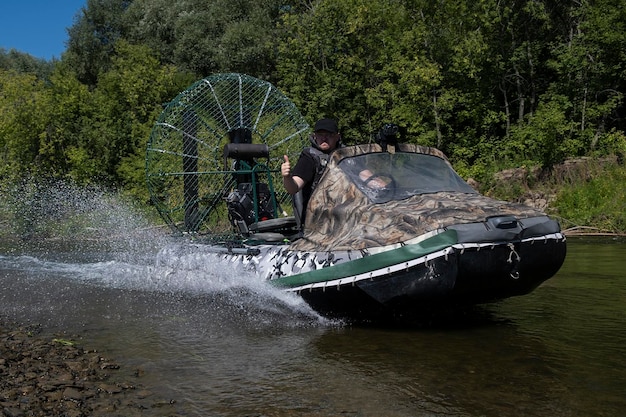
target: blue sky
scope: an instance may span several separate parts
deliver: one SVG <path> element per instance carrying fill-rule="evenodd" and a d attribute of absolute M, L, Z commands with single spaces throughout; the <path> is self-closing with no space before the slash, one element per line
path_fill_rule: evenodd
<path fill-rule="evenodd" d="M 27 53 L 39 58 L 50 60 L 55 56 L 58 60 L 65 50 L 68 37 L 67 30 L 73 23 L 75 14 L 86 4 L 86 0 L 2 0 L 0 4 L 0 47 L 7 52 L 12 49 Z"/>

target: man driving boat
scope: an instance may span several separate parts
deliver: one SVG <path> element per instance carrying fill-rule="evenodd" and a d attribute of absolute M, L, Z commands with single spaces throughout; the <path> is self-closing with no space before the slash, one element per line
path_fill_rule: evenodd
<path fill-rule="evenodd" d="M 303 202 L 305 207 L 326 166 L 328 159 L 328 155 L 334 150 L 341 145 L 341 137 L 337 123 L 334 119 L 328 118 L 324 118 L 317 121 L 314 127 L 314 131 L 310 138 L 312 146 L 303 149 L 296 164 L 292 171 L 290 162 L 286 154 L 284 157 L 284 161 L 281 166 L 281 171 L 284 186 L 289 194 L 294 195 L 302 189 L 303 195 Z"/>

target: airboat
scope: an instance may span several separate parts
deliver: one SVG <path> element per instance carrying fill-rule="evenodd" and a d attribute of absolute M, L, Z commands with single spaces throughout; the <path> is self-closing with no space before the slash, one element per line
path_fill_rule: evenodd
<path fill-rule="evenodd" d="M 208 252 L 256 272 L 271 285 L 300 295 L 313 309 L 326 316 L 359 320 L 396 319 L 441 309 L 462 308 L 527 294 L 557 273 L 566 257 L 566 240 L 557 221 L 535 208 L 485 197 L 468 185 L 454 170 L 445 155 L 437 149 L 402 142 L 396 125 L 386 124 L 374 138 L 365 138 L 363 144 L 341 147 L 330 154 L 327 167 L 305 208 L 298 193 L 292 197 L 283 188 L 279 170 L 285 154 L 293 161 L 309 143 L 310 127 L 293 103 L 272 84 L 245 74 L 217 74 L 198 81 L 168 104 L 156 122 L 147 147 L 146 160 L 147 184 L 153 203 L 166 223 L 177 233 L 187 238 L 193 250 Z M 373 174 L 365 181 L 360 174 L 365 170 Z"/>

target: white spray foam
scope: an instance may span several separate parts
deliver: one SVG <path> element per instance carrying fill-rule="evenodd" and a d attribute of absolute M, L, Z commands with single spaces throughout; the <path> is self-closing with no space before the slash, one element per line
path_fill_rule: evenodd
<path fill-rule="evenodd" d="M 27 191 L 14 194 L 15 229 L 28 238 L 20 252 L 29 255 L 0 257 L 0 269 L 18 269 L 30 271 L 33 275 L 59 276 L 85 284 L 120 289 L 174 293 L 191 296 L 218 294 L 243 294 L 241 302 L 262 305 L 266 309 L 275 306 L 282 310 L 288 309 L 317 317 L 301 298 L 273 287 L 253 272 L 227 260 L 218 254 L 194 250 L 195 245 L 173 242 L 166 230 L 152 227 L 127 200 L 117 194 L 97 188 L 81 188 L 64 182 L 42 186 L 27 185 Z M 68 250 L 72 253 L 59 255 L 58 251 Z"/>

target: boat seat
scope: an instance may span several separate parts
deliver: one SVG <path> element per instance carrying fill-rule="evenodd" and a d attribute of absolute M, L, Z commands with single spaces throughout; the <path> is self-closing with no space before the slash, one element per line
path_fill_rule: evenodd
<path fill-rule="evenodd" d="M 294 228 L 297 224 L 296 218 L 293 216 L 289 216 L 287 217 L 283 217 L 272 219 L 265 220 L 253 223 L 247 226 L 249 231 L 254 233 L 269 232 L 279 230 L 289 229 Z"/>
<path fill-rule="evenodd" d="M 271 232 L 263 232 L 261 233 L 254 233 L 249 236 L 250 239 L 255 240 L 269 242 L 282 242 L 286 238 L 283 234 L 279 233 Z"/>

